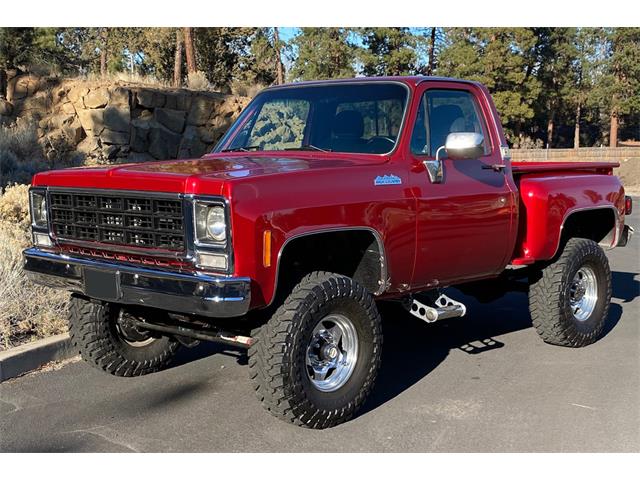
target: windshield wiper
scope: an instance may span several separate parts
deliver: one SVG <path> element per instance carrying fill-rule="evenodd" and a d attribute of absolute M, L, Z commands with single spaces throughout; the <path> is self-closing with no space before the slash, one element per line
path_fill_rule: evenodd
<path fill-rule="evenodd" d="M 283 149 L 285 150 L 296 150 L 311 151 L 330 152 L 333 150 L 329 149 L 324 149 L 311 144 L 306 144 L 308 145 L 302 145 L 299 147 L 293 147 Z"/>
<path fill-rule="evenodd" d="M 253 146 L 241 147 L 237 147 L 225 149 L 224 149 L 220 152 L 236 152 L 240 151 L 247 152 L 253 150 L 260 150 L 261 145 L 251 145 Z"/>

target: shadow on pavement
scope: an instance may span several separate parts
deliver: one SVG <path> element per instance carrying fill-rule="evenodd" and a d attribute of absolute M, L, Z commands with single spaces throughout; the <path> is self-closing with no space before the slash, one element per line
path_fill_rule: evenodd
<path fill-rule="evenodd" d="M 359 413 L 361 415 L 373 410 L 389 401 L 421 380 L 445 360 L 451 350 L 457 349 L 471 355 L 480 355 L 491 350 L 502 348 L 505 344 L 493 338 L 499 336 L 532 327 L 525 294 L 511 293 L 492 303 L 482 304 L 454 290 L 454 296 L 468 305 L 468 315 L 462 318 L 427 324 L 409 314 L 396 302 L 380 302 L 379 307 L 383 320 L 384 343 L 383 348 L 383 360 L 373 392 Z M 175 368 L 217 353 L 234 357 L 240 365 L 247 365 L 246 349 L 204 342 L 194 348 L 181 350 L 173 364 Z M 640 295 L 638 291 L 640 283 L 634 279 L 636 274 L 625 272 L 613 272 L 613 296 L 627 303 Z M 609 315 L 602 337 L 608 335 L 616 326 L 622 315 L 622 307 L 612 302 Z M 537 335 L 532 329 L 531 335 Z"/>
<path fill-rule="evenodd" d="M 631 272 L 624 272 L 612 271 L 612 296 L 622 300 L 627 304 L 640 295 L 640 282 L 634 278 L 639 274 Z"/>

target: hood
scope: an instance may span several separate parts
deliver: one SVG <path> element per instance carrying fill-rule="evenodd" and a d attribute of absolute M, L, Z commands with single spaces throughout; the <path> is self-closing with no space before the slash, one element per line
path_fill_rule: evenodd
<path fill-rule="evenodd" d="M 212 154 L 196 159 L 176 160 L 112 166 L 84 167 L 38 173 L 34 178 L 33 185 L 133 190 L 190 193 L 196 194 L 205 192 L 209 194 L 221 195 L 225 182 L 267 175 L 282 174 L 304 170 L 338 168 L 366 164 L 371 162 L 346 158 L 324 158 L 284 155 L 280 156 L 256 155 L 240 156 L 236 155 Z"/>

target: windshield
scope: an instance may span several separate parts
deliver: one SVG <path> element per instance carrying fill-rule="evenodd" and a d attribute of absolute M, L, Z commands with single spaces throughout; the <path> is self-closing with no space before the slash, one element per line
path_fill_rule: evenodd
<path fill-rule="evenodd" d="M 394 148 L 402 122 L 408 90 L 400 84 L 370 82 L 361 84 L 329 84 L 268 90 L 259 95 L 243 113 L 214 151 L 295 150 L 310 150 L 340 152 L 381 154 L 388 153 Z"/>

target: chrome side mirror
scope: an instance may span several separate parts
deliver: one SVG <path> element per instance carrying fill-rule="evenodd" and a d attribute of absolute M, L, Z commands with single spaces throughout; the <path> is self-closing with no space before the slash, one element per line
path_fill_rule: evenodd
<path fill-rule="evenodd" d="M 454 159 L 472 159 L 481 156 L 484 152 L 484 139 L 483 135 L 479 133 L 463 132 L 451 133 L 447 136 L 445 147 L 448 157 Z"/>
<path fill-rule="evenodd" d="M 484 152 L 484 138 L 482 134 L 471 132 L 458 132 L 451 133 L 447 136 L 445 145 L 438 148 L 436 152 L 436 158 L 433 160 L 424 160 L 423 163 L 427 170 L 431 183 L 441 183 L 443 179 L 443 170 L 442 161 L 440 157 L 442 151 L 446 152 L 448 157 L 452 159 L 470 159 L 480 157 Z"/>

